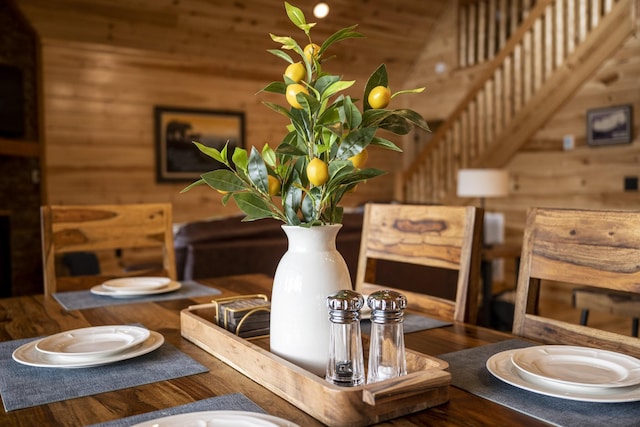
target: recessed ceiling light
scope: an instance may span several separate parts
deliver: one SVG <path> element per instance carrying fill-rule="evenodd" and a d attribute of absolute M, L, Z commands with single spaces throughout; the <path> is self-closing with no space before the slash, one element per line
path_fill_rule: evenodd
<path fill-rule="evenodd" d="M 327 16 L 329 12 L 329 7 L 327 3 L 321 2 L 314 6 L 313 13 L 315 17 L 321 19 Z"/>

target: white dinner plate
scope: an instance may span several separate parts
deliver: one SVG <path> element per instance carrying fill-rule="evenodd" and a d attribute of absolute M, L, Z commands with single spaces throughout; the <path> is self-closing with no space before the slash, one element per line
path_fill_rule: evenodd
<path fill-rule="evenodd" d="M 145 290 L 144 289 L 134 290 L 120 290 L 116 291 L 111 289 L 106 288 L 101 284 L 91 288 L 91 293 L 98 295 L 115 297 L 116 298 L 128 298 L 151 295 L 173 292 L 181 288 L 181 283 L 176 281 L 170 281 L 164 288 Z"/>
<path fill-rule="evenodd" d="M 202 426 L 213 427 L 298 427 L 298 425 L 278 417 L 259 413 L 240 411 L 203 411 L 169 416 L 147 421 L 142 423 L 136 424 L 131 427 L 198 427 Z"/>
<path fill-rule="evenodd" d="M 526 379 L 519 374 L 520 370 L 512 363 L 511 357 L 516 350 L 509 350 L 492 355 L 486 362 L 486 366 L 490 373 L 499 379 L 513 386 L 529 391 L 543 395 L 577 401 L 603 403 L 611 403 L 634 402 L 640 400 L 640 385 L 627 387 L 615 388 L 600 388 L 578 387 L 564 384 L 545 381 L 535 381 L 535 379 Z"/>
<path fill-rule="evenodd" d="M 144 355 L 153 351 L 162 345 L 164 341 L 164 337 L 160 334 L 151 330 L 149 338 L 137 346 L 131 348 L 122 352 L 101 358 L 95 358 L 88 360 L 79 360 L 77 358 L 53 355 L 41 352 L 36 349 L 37 340 L 23 345 L 13 352 L 12 357 L 16 362 L 31 366 L 53 368 L 82 368 L 98 366 L 117 362 Z"/>
<path fill-rule="evenodd" d="M 640 384 L 640 360 L 630 356 L 610 351 L 585 347 L 562 345 L 544 345 L 517 350 L 512 355 L 512 362 L 519 369 L 530 375 L 542 380 L 552 381 L 574 386 L 603 388 L 626 387 Z"/>
<path fill-rule="evenodd" d="M 144 291 L 160 289 L 168 286 L 172 279 L 165 277 L 125 277 L 123 278 L 119 278 L 106 281 L 102 285 L 105 289 L 122 292 L 131 291 Z"/>
<path fill-rule="evenodd" d="M 116 325 L 114 326 L 103 326 L 83 328 L 59 333 L 39 340 L 35 345 L 37 350 L 44 353 L 61 356 L 90 358 L 103 357 L 124 351 L 143 342 L 149 337 L 150 333 L 146 328 L 124 325 Z"/>

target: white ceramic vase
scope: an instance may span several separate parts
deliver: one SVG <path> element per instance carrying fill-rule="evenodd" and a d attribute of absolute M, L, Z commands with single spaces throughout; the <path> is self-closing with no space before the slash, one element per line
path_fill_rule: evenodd
<path fill-rule="evenodd" d="M 351 281 L 349 271 L 345 261 L 336 248 L 336 236 L 342 226 L 338 224 L 312 227 L 281 226 L 288 237 L 288 249 L 281 259 L 275 273 L 272 294 L 270 322 L 270 346 L 271 352 L 311 372 L 324 377 L 328 360 L 330 323 L 328 319 L 327 296 L 343 289 L 351 289 Z"/>

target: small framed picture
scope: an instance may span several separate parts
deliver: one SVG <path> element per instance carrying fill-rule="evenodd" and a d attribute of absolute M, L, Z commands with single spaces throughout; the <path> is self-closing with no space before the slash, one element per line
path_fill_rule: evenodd
<path fill-rule="evenodd" d="M 633 138 L 632 134 L 633 130 L 633 117 L 631 104 L 604 108 L 593 109 L 587 110 L 587 145 L 594 146 L 630 143 Z"/>
<path fill-rule="evenodd" d="M 228 153 L 230 157 L 236 147 L 244 147 L 244 113 L 212 110 L 179 108 L 158 106 L 154 108 L 156 149 L 156 180 L 160 182 L 181 181 L 196 181 L 202 173 L 225 167 L 223 165 L 200 152 L 192 141 L 220 150 L 228 143 Z"/>

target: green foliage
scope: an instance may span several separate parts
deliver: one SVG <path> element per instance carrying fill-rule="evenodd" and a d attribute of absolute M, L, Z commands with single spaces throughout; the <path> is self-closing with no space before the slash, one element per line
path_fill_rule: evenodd
<path fill-rule="evenodd" d="M 349 159 L 367 149 L 370 145 L 394 151 L 402 151 L 394 143 L 375 134 L 379 128 L 403 136 L 414 126 L 429 130 L 427 123 L 418 112 L 406 109 L 390 110 L 372 108 L 367 101 L 369 92 L 377 86 L 389 87 L 386 67 L 382 64 L 370 76 L 365 86 L 362 111 L 350 96 L 343 93 L 356 83 L 325 72 L 322 68 L 324 54 L 333 44 L 346 39 L 363 37 L 354 25 L 337 31 L 322 43 L 317 56 L 307 58 L 303 49 L 293 37 L 270 34 L 271 39 L 280 45 L 280 49 L 270 49 L 269 52 L 289 64 L 296 62 L 293 56 L 298 55 L 307 72 L 302 83 L 310 94 L 298 93 L 296 97 L 302 108 L 298 109 L 264 101 L 265 106 L 290 120 L 287 133 L 275 150 L 266 144 L 260 153 L 255 147 L 249 152 L 240 148 L 235 149 L 230 163 L 227 154 L 227 146 L 219 150 L 194 142 L 202 153 L 223 164 L 225 168 L 202 174 L 200 179 L 185 188 L 183 192 L 200 185 L 206 185 L 224 194 L 223 204 L 232 199 L 246 215 L 244 220 L 249 221 L 265 218 L 274 218 L 287 224 L 308 226 L 341 222 L 343 210 L 339 204 L 344 195 L 354 190 L 357 185 L 384 174 L 381 170 L 370 168 L 357 169 Z M 311 30 L 316 24 L 307 23 L 303 11 L 285 1 L 285 11 L 290 21 L 306 35 L 305 45 L 312 43 Z M 310 184 L 306 171 L 307 166 L 316 156 L 328 165 L 329 178 L 321 187 Z M 284 95 L 288 85 L 295 83 L 285 76 L 282 80 L 269 83 L 262 91 Z M 276 195 L 269 193 L 269 175 L 280 183 L 280 193 Z M 401 94 L 422 92 L 424 88 L 395 92 L 391 98 Z"/>

